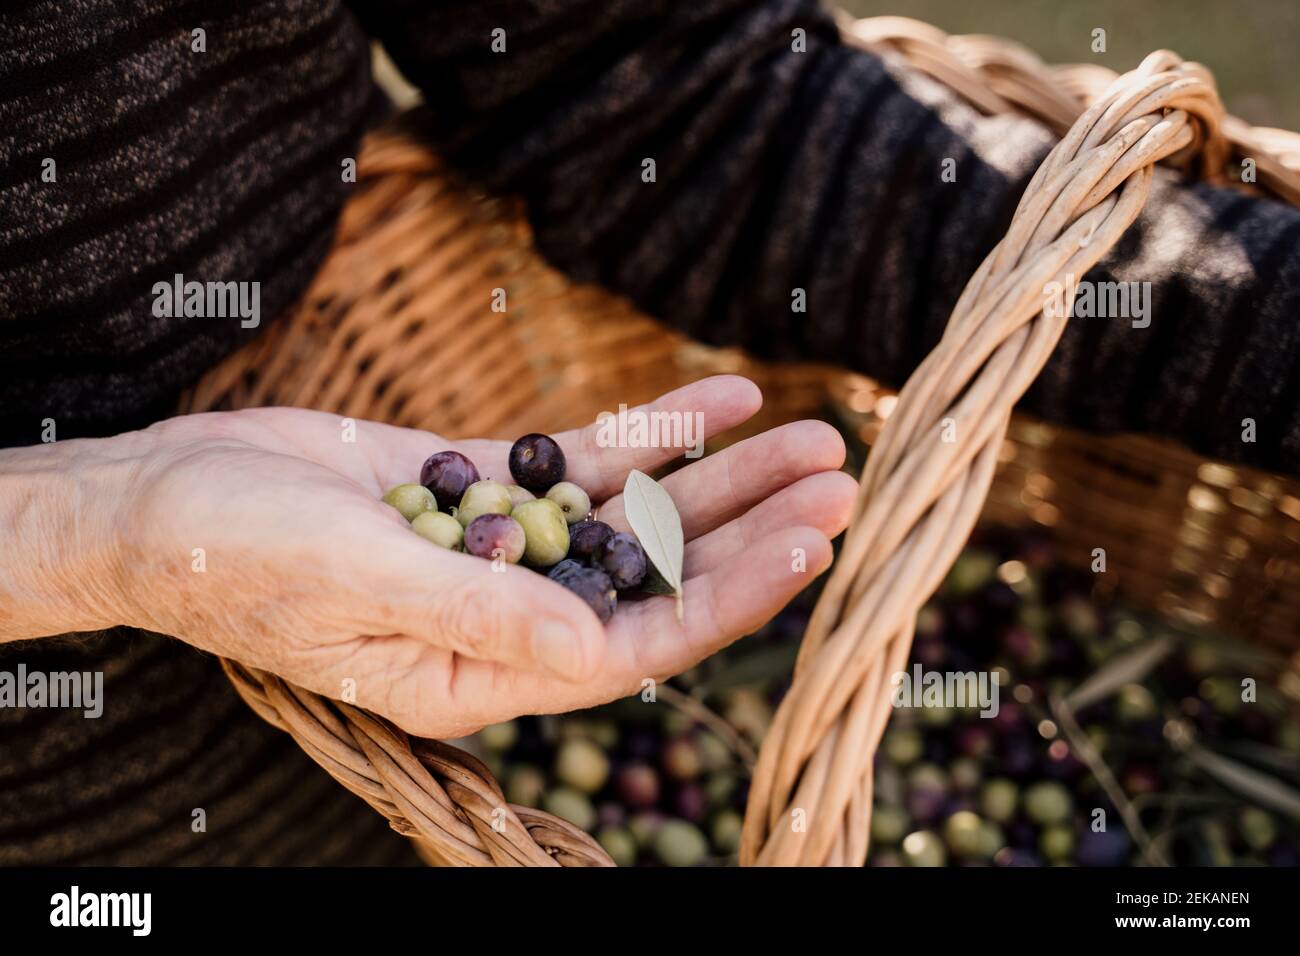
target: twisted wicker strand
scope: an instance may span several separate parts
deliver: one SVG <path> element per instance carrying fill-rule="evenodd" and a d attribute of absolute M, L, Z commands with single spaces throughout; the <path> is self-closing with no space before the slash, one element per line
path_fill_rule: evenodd
<path fill-rule="evenodd" d="M 855 20 L 841 13 L 840 28 L 846 41 L 885 56 L 894 56 L 953 91 L 985 115 L 1016 113 L 1032 116 L 1059 135 L 1066 133 L 1086 107 L 1104 94 L 1117 77 L 1116 72 L 1097 64 L 1046 65 L 1034 52 L 1006 38 L 985 36 L 952 36 L 928 24 L 905 17 L 891 16 Z M 1222 155 L 1205 155 L 1208 180 L 1241 186 L 1241 179 L 1228 177 L 1223 165 L 1230 155 L 1235 160 L 1255 160 L 1258 186 L 1293 205 L 1300 205 L 1300 133 L 1256 126 L 1226 115 L 1221 120 Z"/>
<path fill-rule="evenodd" d="M 861 815 L 868 814 L 872 759 L 890 710 L 889 678 L 905 664 L 916 613 L 940 583 L 972 530 L 987 493 L 1012 408 L 1040 371 L 1065 327 L 1070 301 L 1060 311 L 1045 309 L 1047 282 L 1058 281 L 1072 300 L 1071 275 L 1082 275 L 1106 253 L 1138 215 L 1149 193 L 1153 164 L 1169 157 L 1215 165 L 1225 150 L 1218 123 L 1223 108 L 1204 70 L 1161 51 L 1119 80 L 1080 117 L 1034 175 L 1005 237 L 971 279 L 938 346 L 903 388 L 867 463 L 843 551 L 810 622 L 792 686 L 777 713 L 755 768 L 741 848 L 742 865 L 862 865 L 867 848 Z M 945 443 L 943 422 L 952 422 L 955 440 Z"/>
<path fill-rule="evenodd" d="M 269 723 L 291 734 L 307 753 L 340 782 L 389 819 L 392 829 L 416 839 L 431 859 L 442 865 L 473 866 L 611 866 L 608 855 L 588 836 L 555 816 L 509 804 L 489 770 L 473 756 L 441 742 L 410 738 L 391 724 L 348 704 L 333 702 L 290 685 L 274 675 L 226 660 L 222 666 L 244 700 Z"/>

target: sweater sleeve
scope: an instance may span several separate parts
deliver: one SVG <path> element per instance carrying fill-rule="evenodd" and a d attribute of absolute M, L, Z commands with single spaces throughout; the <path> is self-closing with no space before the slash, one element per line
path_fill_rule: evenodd
<path fill-rule="evenodd" d="M 523 195 L 541 252 L 562 270 L 625 294 L 644 311 L 709 343 L 741 346 L 762 357 L 840 362 L 897 387 L 934 345 L 967 279 L 1003 233 L 1030 175 L 1052 144 L 1050 133 L 1026 118 L 981 116 L 926 79 L 840 42 L 833 19 L 812 0 L 510 0 L 426 3 L 421 0 L 367 0 L 354 11 L 431 104 L 432 130 L 450 160 L 492 188 Z M 1281 203 L 1180 180 L 1162 171 L 1144 214 L 1087 281 L 1139 283 L 1146 317 L 1076 317 L 1023 406 L 1048 420 L 1096 431 L 1139 431 L 1174 438 L 1204 454 L 1295 474 L 1300 466 L 1300 212 Z M 1254 421 L 1254 441 L 1243 440 L 1245 418 Z M 807 311 L 795 309 L 801 289 Z"/>

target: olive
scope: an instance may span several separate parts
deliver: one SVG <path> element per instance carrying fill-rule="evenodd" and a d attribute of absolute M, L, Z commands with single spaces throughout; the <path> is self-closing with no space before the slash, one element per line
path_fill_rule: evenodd
<path fill-rule="evenodd" d="M 622 867 L 635 866 L 638 854 L 638 848 L 637 843 L 629 830 L 620 826 L 606 826 L 599 830 L 596 835 L 597 841 L 608 854 L 616 865 Z"/>
<path fill-rule="evenodd" d="M 583 600 L 597 616 L 602 623 L 607 622 L 613 615 L 617 607 L 617 593 L 608 575 L 598 568 L 587 567 L 567 560 L 559 563 L 556 568 L 566 565 L 573 566 L 551 574 L 552 579 Z"/>
<path fill-rule="evenodd" d="M 1112 826 L 1102 831 L 1097 831 L 1087 828 L 1081 834 L 1076 855 L 1077 862 L 1083 867 L 1120 867 L 1127 863 L 1131 850 L 1131 839 L 1123 826 Z"/>
<path fill-rule="evenodd" d="M 707 772 L 727 770 L 733 766 L 734 757 L 729 747 L 720 737 L 713 733 L 702 733 L 695 741 L 703 769 Z"/>
<path fill-rule="evenodd" d="M 615 747 L 619 740 L 619 727 L 616 721 L 602 718 L 596 718 L 591 721 L 587 728 L 587 736 L 599 746 L 607 750 Z"/>
<path fill-rule="evenodd" d="M 544 797 L 543 808 L 547 812 L 566 820 L 583 831 L 590 831 L 596 821 L 596 811 L 587 796 L 569 787 L 560 786 L 550 789 Z"/>
<path fill-rule="evenodd" d="M 557 753 L 554 772 L 559 781 L 585 793 L 592 794 L 600 790 L 608 778 L 610 769 L 609 761 L 603 750 L 589 740 L 579 738 L 566 741 Z"/>
<path fill-rule="evenodd" d="M 1062 862 L 1069 859 L 1074 850 L 1075 844 L 1075 835 L 1072 829 L 1067 826 L 1059 824 L 1054 824 L 1044 828 L 1039 839 L 1039 848 L 1045 857 L 1054 862 Z"/>
<path fill-rule="evenodd" d="M 656 810 L 649 810 L 635 814 L 629 822 L 628 827 L 639 848 L 649 848 L 664 820 L 663 815 Z"/>
<path fill-rule="evenodd" d="M 912 728 L 896 727 L 886 731 L 882 748 L 887 759 L 898 766 L 905 766 L 921 758 L 924 748 L 924 739 L 919 731 Z"/>
<path fill-rule="evenodd" d="M 1273 844 L 1277 837 L 1277 828 L 1273 818 L 1268 812 L 1256 807 L 1246 807 L 1241 812 L 1239 820 L 1239 830 L 1247 845 L 1258 851 L 1265 850 Z"/>
<path fill-rule="evenodd" d="M 714 846 L 721 854 L 733 854 L 738 851 L 740 843 L 743 824 L 742 818 L 739 813 L 732 809 L 726 809 L 719 812 L 713 819 L 710 829 L 710 835 Z"/>
<path fill-rule="evenodd" d="M 943 843 L 936 834 L 928 830 L 919 830 L 908 834 L 903 840 L 901 846 L 905 865 L 913 867 L 943 867 L 946 862 L 946 854 Z"/>
<path fill-rule="evenodd" d="M 425 486 L 410 483 L 394 486 L 383 497 L 383 501 L 397 510 L 409 522 L 421 513 L 436 510 L 436 498 Z"/>
<path fill-rule="evenodd" d="M 634 536 L 622 532 L 611 535 L 600 547 L 595 554 L 595 563 L 609 575 L 616 589 L 621 591 L 636 588 L 642 583 L 647 572 L 648 563 L 646 554 Z"/>
<path fill-rule="evenodd" d="M 1034 822 L 1040 825 L 1062 824 L 1069 819 L 1073 810 L 1073 801 L 1070 793 L 1064 785 L 1054 781 L 1043 781 L 1034 784 L 1027 788 L 1024 795 L 1024 804 L 1026 815 Z"/>
<path fill-rule="evenodd" d="M 945 842 L 955 856 L 968 860 L 991 860 L 1001 848 L 1004 842 L 1002 832 L 996 825 L 983 820 L 973 812 L 964 810 L 953 814 L 945 822 L 943 830 Z"/>
<path fill-rule="evenodd" d="M 871 839 L 873 843 L 888 846 L 896 845 L 908 832 L 911 822 L 906 812 L 900 808 L 889 806 L 877 806 L 874 810 L 871 821 Z"/>
<path fill-rule="evenodd" d="M 658 776 L 653 768 L 641 763 L 631 763 L 622 768 L 616 777 L 615 786 L 623 802 L 631 808 L 647 807 L 652 806 L 658 801 L 660 792 Z"/>
<path fill-rule="evenodd" d="M 546 779 L 541 770 L 531 764 L 519 764 L 511 770 L 506 781 L 505 791 L 507 798 L 511 803 L 529 807 L 537 807 L 546 789 Z"/>
<path fill-rule="evenodd" d="M 524 529 L 526 541 L 524 555 L 524 562 L 537 568 L 547 568 L 563 560 L 568 552 L 569 544 L 568 528 L 563 514 L 558 505 L 546 498 L 523 502 L 510 514 Z"/>
<path fill-rule="evenodd" d="M 607 799 L 597 807 L 598 822 L 601 827 L 621 827 L 626 824 L 628 816 L 626 808 L 621 804 Z"/>
<path fill-rule="evenodd" d="M 517 485 L 512 484 L 506 486 L 512 502 L 512 507 L 529 500 L 535 500 L 536 496 L 528 490 Z"/>
<path fill-rule="evenodd" d="M 571 482 L 563 481 L 555 484 L 547 491 L 545 497 L 559 506 L 565 517 L 567 524 L 572 525 L 584 520 L 591 511 L 591 501 L 587 493 L 581 487 Z"/>
<path fill-rule="evenodd" d="M 999 562 L 997 557 L 987 552 L 974 549 L 966 549 L 957 559 L 950 570 L 946 584 L 949 593 L 957 597 L 963 597 L 973 594 L 981 589 L 992 580 Z"/>
<path fill-rule="evenodd" d="M 600 546 L 615 533 L 609 525 L 597 520 L 585 519 L 572 525 L 569 530 L 571 543 L 569 553 L 570 558 L 582 562 L 592 562 Z"/>
<path fill-rule="evenodd" d="M 504 559 L 507 563 L 516 564 L 521 559 L 525 546 L 525 532 L 516 520 L 505 514 L 490 513 L 480 515 L 464 529 L 464 545 L 466 552 L 485 559 Z"/>
<path fill-rule="evenodd" d="M 654 836 L 653 845 L 655 854 L 661 862 L 668 866 L 677 867 L 690 867 L 698 865 L 707 857 L 709 849 L 708 842 L 698 828 L 685 820 L 669 819 L 663 822 Z"/>
<path fill-rule="evenodd" d="M 697 824 L 702 823 L 708 811 L 708 798 L 703 788 L 698 783 L 688 783 L 681 786 L 675 795 L 673 803 L 676 812 L 684 819 Z"/>
<path fill-rule="evenodd" d="M 954 788 L 960 791 L 966 792 L 975 790 L 981 782 L 981 771 L 979 762 L 969 757 L 959 757 L 951 761 L 949 768 L 949 772 Z"/>
<path fill-rule="evenodd" d="M 1140 684 L 1130 683 L 1120 689 L 1116 702 L 1116 713 L 1120 720 L 1126 723 L 1135 723 L 1156 718 L 1159 714 L 1159 710 L 1150 691 Z"/>
<path fill-rule="evenodd" d="M 995 778 L 985 784 L 980 797 L 980 809 L 985 816 L 998 823 L 1008 823 L 1015 815 L 1019 798 L 1018 789 L 1013 782 L 1005 778 Z"/>
<path fill-rule="evenodd" d="M 413 531 L 436 545 L 452 550 L 461 550 L 465 532 L 459 522 L 451 516 L 442 512 L 428 511 L 416 516 L 410 525 Z"/>
<path fill-rule="evenodd" d="M 500 752 L 508 750 L 517 742 L 519 734 L 518 725 L 514 720 L 486 726 L 479 732 L 478 737 L 487 749 Z"/>
<path fill-rule="evenodd" d="M 512 511 L 512 505 L 509 493 L 504 485 L 491 479 L 483 479 L 470 485 L 460 500 L 456 513 L 456 518 L 463 528 L 467 528 L 475 519 L 485 514 L 494 514 L 509 515 Z"/>
<path fill-rule="evenodd" d="M 452 451 L 445 451 L 430 456 L 421 467 L 420 484 L 426 487 L 436 498 L 438 508 L 445 512 L 457 505 L 467 488 L 481 478 L 473 463 L 465 455 Z"/>
<path fill-rule="evenodd" d="M 565 455 L 554 439 L 542 434 L 532 433 L 517 439 L 509 451 L 509 469 L 517 484 L 536 493 L 542 493 L 565 478 L 566 464 Z"/>
<path fill-rule="evenodd" d="M 711 805 L 717 807 L 729 805 L 739 783 L 734 773 L 729 771 L 719 771 L 709 775 L 705 781 L 705 790 Z"/>
<path fill-rule="evenodd" d="M 693 741 L 687 737 L 678 737 L 667 744 L 664 748 L 661 759 L 664 771 L 670 778 L 680 781 L 689 781 L 701 774 L 702 764 L 700 754 Z"/>

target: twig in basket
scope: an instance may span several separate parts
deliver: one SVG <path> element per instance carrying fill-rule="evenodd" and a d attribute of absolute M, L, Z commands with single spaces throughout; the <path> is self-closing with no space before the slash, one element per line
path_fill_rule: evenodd
<path fill-rule="evenodd" d="M 1139 816 L 1093 742 L 1080 728 L 1069 705 L 1057 693 L 1049 696 L 1050 708 L 1061 730 L 1078 756 L 1089 768 L 1115 807 L 1126 827 L 1142 851 L 1145 862 L 1154 866 L 1169 866 L 1168 862 L 1163 852 L 1153 842 L 1142 824 Z"/>
<path fill-rule="evenodd" d="M 728 746 L 748 771 L 752 772 L 757 756 L 752 747 L 728 721 L 713 711 L 697 698 L 681 691 L 665 683 L 658 686 L 656 690 L 657 696 L 678 709 L 711 731 Z"/>

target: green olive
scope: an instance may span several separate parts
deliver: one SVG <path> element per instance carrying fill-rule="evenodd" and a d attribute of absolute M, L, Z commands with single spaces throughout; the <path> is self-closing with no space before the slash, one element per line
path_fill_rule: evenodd
<path fill-rule="evenodd" d="M 438 511 L 428 511 L 417 515 L 411 523 L 412 530 L 436 545 L 453 550 L 460 550 L 463 540 L 463 529 L 456 519 L 449 515 Z"/>
<path fill-rule="evenodd" d="M 1054 862 L 1066 861 L 1074 851 L 1075 837 L 1073 830 L 1065 825 L 1054 824 L 1043 828 L 1039 838 L 1039 849 L 1048 859 Z"/>
<path fill-rule="evenodd" d="M 524 529 L 526 542 L 524 556 L 524 562 L 535 567 L 548 567 L 562 560 L 567 554 L 569 546 L 569 534 L 563 511 L 556 503 L 548 499 L 538 499 L 531 501 L 525 501 L 514 509 L 511 515 Z"/>
<path fill-rule="evenodd" d="M 579 486 L 573 482 L 561 481 L 551 487 L 546 493 L 545 497 L 559 506 L 565 517 L 566 522 L 571 525 L 586 518 L 591 510 L 591 501 L 587 493 Z"/>
<path fill-rule="evenodd" d="M 583 739 L 575 739 L 564 742 L 556 757 L 554 772 L 558 781 L 584 793 L 593 794 L 600 790 L 609 776 L 610 764 L 605 752 L 593 742 Z"/>
<path fill-rule="evenodd" d="M 547 812 L 566 820 L 583 830 L 589 831 L 597 821 L 597 813 L 587 796 L 571 788 L 561 786 L 553 788 L 547 792 L 543 801 L 543 807 Z"/>
<path fill-rule="evenodd" d="M 871 838 L 874 844 L 891 846 L 897 844 L 908 833 L 911 822 L 906 812 L 900 808 L 885 805 L 876 807 L 872 815 L 871 824 Z"/>
<path fill-rule="evenodd" d="M 526 501 L 535 500 L 536 496 L 529 490 L 517 485 L 508 485 L 507 488 L 512 502 L 512 506 L 516 506 Z"/>
<path fill-rule="evenodd" d="M 512 803 L 534 808 L 539 804 L 546 790 L 546 777 L 538 767 L 528 764 L 519 764 L 510 769 L 505 788 L 507 799 Z"/>
<path fill-rule="evenodd" d="M 398 510 L 406 520 L 411 521 L 424 512 L 438 510 L 433 493 L 420 484 L 407 483 L 393 487 L 383 497 L 383 501 Z"/>
<path fill-rule="evenodd" d="M 711 835 L 714 846 L 725 855 L 737 852 L 739 848 L 743 822 L 739 813 L 731 809 L 727 809 L 718 813 L 714 819 L 711 828 Z"/>
<path fill-rule="evenodd" d="M 669 819 L 661 825 L 655 835 L 653 843 L 655 853 L 661 862 L 670 867 L 691 867 L 699 864 L 708 856 L 709 846 L 703 834 L 694 826 L 685 820 Z"/>
<path fill-rule="evenodd" d="M 637 843 L 626 827 L 604 827 L 596 834 L 596 839 L 609 855 L 615 864 L 620 867 L 630 867 L 635 865 L 638 853 Z"/>
<path fill-rule="evenodd" d="M 509 492 L 505 485 L 491 479 L 483 479 L 472 484 L 466 489 L 460 501 L 456 514 L 456 519 L 464 529 L 476 518 L 484 514 L 492 513 L 508 515 L 512 512 L 512 504 Z"/>

